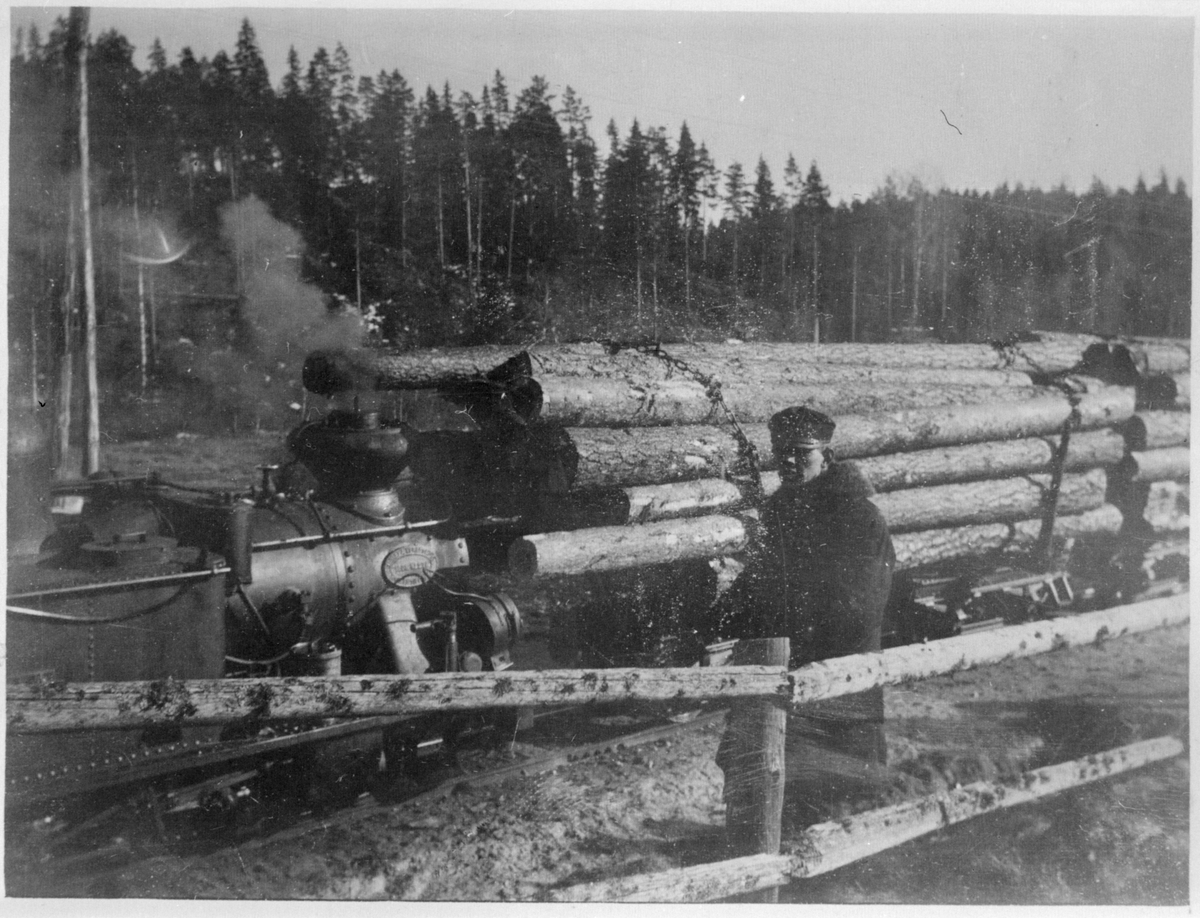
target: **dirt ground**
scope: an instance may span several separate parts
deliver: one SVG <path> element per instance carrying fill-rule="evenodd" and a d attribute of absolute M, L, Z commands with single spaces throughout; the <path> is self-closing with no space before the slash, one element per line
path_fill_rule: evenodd
<path fill-rule="evenodd" d="M 336 821 L 303 836 L 226 846 L 210 854 L 187 856 L 165 853 L 99 875 L 73 876 L 41 868 L 15 875 L 10 855 L 8 895 L 175 898 L 531 901 L 560 886 L 723 859 L 722 775 L 714 761 L 720 725 L 694 730 L 657 745 L 605 753 L 547 774 L 456 794 L 439 802 L 402 804 L 350 821 Z M 835 818 L 970 781 L 1007 779 L 1026 769 L 1169 733 L 1188 741 L 1188 626 L 1182 626 L 886 689 L 889 778 L 869 794 L 817 801 L 804 809 L 807 822 Z M 1184 756 L 1036 803 L 981 817 L 780 891 L 782 902 L 978 904 L 1109 904 L 1186 905 L 1189 901 L 1189 758 Z M 176 446 L 196 455 L 197 442 L 185 440 L 131 453 L 156 465 L 169 465 Z M 785 845 L 800 829 L 792 820 L 785 827 Z M 263 454 L 274 451 L 276 441 L 262 437 Z"/>
<path fill-rule="evenodd" d="M 538 776 L 460 793 L 440 802 L 403 804 L 354 820 L 336 821 L 300 837 L 229 846 L 204 856 L 163 854 L 104 873 L 73 876 L 52 871 L 9 877 L 9 895 L 176 898 L 529 901 L 556 887 L 722 859 L 722 774 L 713 761 L 721 727 L 710 726 L 652 746 L 611 752 Z M 781 901 L 837 903 L 1092 904 L 1184 905 L 1188 903 L 1189 759 L 1182 757 L 1039 802 L 977 819 L 781 890 Z M 1188 628 L 1177 627 L 890 689 L 886 694 L 890 780 L 873 795 L 817 802 L 813 818 L 833 818 L 961 783 L 1004 779 L 1024 770 L 1169 732 L 1186 738 Z M 785 843 L 799 830 L 786 824 Z"/>

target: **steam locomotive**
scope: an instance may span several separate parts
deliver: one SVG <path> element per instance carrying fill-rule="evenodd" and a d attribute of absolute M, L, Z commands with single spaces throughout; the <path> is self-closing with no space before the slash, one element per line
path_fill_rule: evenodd
<path fill-rule="evenodd" d="M 35 553 L 9 558 L 7 609 L 8 679 L 34 684 L 183 679 L 293 675 L 498 671 L 509 667 L 521 633 L 521 613 L 503 593 L 472 594 L 450 575 L 470 564 L 466 541 L 455 528 L 448 504 L 415 485 L 408 471 L 412 433 L 405 424 L 356 408 L 335 410 L 290 432 L 286 443 L 302 469 L 261 468 L 261 480 L 245 492 L 217 492 L 170 484 L 155 475 L 140 478 L 97 476 L 53 491 L 54 528 Z M 102 731 L 51 737 L 9 736 L 8 781 L 9 804 L 142 779 L 148 750 L 226 749 L 233 738 L 209 726 L 184 730 Z M 411 757 L 430 734 L 447 726 L 408 718 L 378 731 L 392 758 Z"/>

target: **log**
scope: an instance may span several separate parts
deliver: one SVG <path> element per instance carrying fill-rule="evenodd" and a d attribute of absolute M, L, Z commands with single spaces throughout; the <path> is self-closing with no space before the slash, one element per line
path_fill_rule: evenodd
<path fill-rule="evenodd" d="M 1066 396 L 1049 396 L 1021 402 L 1002 402 L 983 405 L 921 409 L 866 415 L 849 415 L 838 418 L 832 446 L 839 457 L 852 458 L 978 442 L 1057 434 L 1072 415 L 1072 407 Z M 618 429 L 568 428 L 564 430 L 578 457 L 575 489 L 645 485 L 720 476 L 739 468 L 739 447 L 728 429 L 701 425 L 681 425 L 672 427 Z M 1105 387 L 1079 396 L 1079 429 L 1110 427 L 1128 419 L 1134 412 L 1134 390 L 1127 388 Z M 741 428 L 757 450 L 762 470 L 775 468 L 766 424 L 745 424 Z"/>
<path fill-rule="evenodd" d="M 1040 513 L 1051 485 L 1051 476 L 1040 474 L 1028 476 L 900 490 L 876 495 L 872 500 L 880 510 L 893 533 L 1006 522 L 1028 519 Z M 1098 508 L 1105 503 L 1107 476 L 1103 469 L 1094 469 L 1084 474 L 1067 474 L 1062 477 L 1057 503 L 1057 513 L 1074 514 Z"/>
<path fill-rule="evenodd" d="M 514 576 L 524 578 L 539 576 L 569 576 L 716 556 L 741 550 L 746 545 L 746 530 L 741 520 L 728 516 L 713 515 L 689 519 L 676 519 L 635 526 L 616 526 L 533 534 L 514 541 L 509 548 L 509 569 Z"/>
<path fill-rule="evenodd" d="M 794 880 L 814 877 L 980 815 L 1031 802 L 1181 755 L 1185 747 L 1179 739 L 1167 736 L 1146 740 L 1065 762 L 1024 772 L 1016 781 L 998 783 L 982 781 L 937 794 L 928 795 L 806 828 L 783 855 L 756 855 L 548 890 L 545 899 L 563 902 L 661 902 L 682 903 L 709 902 L 785 885 Z"/>
<path fill-rule="evenodd" d="M 1160 481 L 1151 483 L 1147 489 L 1146 498 L 1141 517 L 1150 528 L 1152 534 L 1160 536 L 1173 533 L 1186 532 L 1190 530 L 1190 508 L 1189 489 L 1186 484 L 1173 481 Z"/>
<path fill-rule="evenodd" d="M 376 349 L 316 350 L 307 357 L 301 378 L 309 392 L 329 396 L 341 391 L 438 388 L 479 381 L 519 354 L 525 354 L 530 374 L 535 380 L 544 376 L 613 377 L 625 376 L 632 380 L 680 377 L 682 370 L 636 348 L 613 348 L 594 342 L 559 345 L 507 346 L 503 345 L 400 351 Z M 855 365 L 862 367 L 908 368 L 923 374 L 930 370 L 989 370 L 1044 374 L 1070 370 L 1078 365 L 1083 354 L 1075 344 L 1030 342 L 1009 348 L 987 344 L 842 344 L 740 343 L 664 345 L 662 351 L 700 372 L 730 382 L 758 367 L 769 366 L 772 373 L 798 374 L 796 381 L 812 381 L 812 366 Z"/>
<path fill-rule="evenodd" d="M 1083 353 L 1083 365 L 1111 382 L 1124 385 L 1136 384 L 1138 379 L 1157 375 L 1187 373 L 1190 368 L 1190 343 L 1179 340 L 1124 339 L 1119 341 L 1105 341 L 1090 345 Z"/>
<path fill-rule="evenodd" d="M 700 479 L 688 482 L 679 482 L 668 485 L 632 487 L 623 490 L 629 507 L 625 518 L 616 524 L 634 523 L 673 518 L 677 518 L 731 509 L 741 505 L 742 493 L 736 485 L 729 481 L 718 479 Z"/>
<path fill-rule="evenodd" d="M 1186 481 L 1190 478 L 1190 448 L 1185 445 L 1144 451 L 1131 451 L 1121 464 L 1118 474 L 1122 475 L 1135 482 Z"/>
<path fill-rule="evenodd" d="M 533 525 L 543 531 L 624 525 L 707 514 L 729 512 L 745 506 L 746 479 L 699 478 L 694 480 L 628 487 L 584 490 L 546 499 Z M 878 492 L 1051 472 L 1057 436 L 981 443 L 852 460 Z M 1070 471 L 1117 465 L 1125 455 L 1125 439 L 1111 430 L 1097 430 L 1072 435 L 1063 469 Z M 778 473 L 770 470 L 759 475 L 764 495 L 771 495 L 781 486 Z"/>
<path fill-rule="evenodd" d="M 942 385 L 963 388 L 1029 388 L 1035 385 L 1029 373 L 1003 369 L 931 368 L 916 366 L 878 366 L 853 364 L 789 363 L 779 360 L 746 357 L 734 360 L 715 358 L 693 368 L 698 374 L 719 379 L 725 397 L 741 388 L 744 397 L 753 397 L 767 387 L 781 385 L 808 388 L 836 387 L 841 388 L 900 388 L 907 387 L 928 388 Z M 591 375 L 535 373 L 534 378 L 545 388 L 574 380 L 578 384 L 603 379 L 650 387 L 673 381 L 704 385 L 692 375 L 652 357 L 642 357 L 642 365 L 632 365 L 627 362 L 616 364 L 610 373 L 595 372 L 602 368 L 591 366 Z"/>
<path fill-rule="evenodd" d="M 1176 389 L 1175 404 L 1177 408 L 1185 409 L 1190 408 L 1190 372 L 1178 373 L 1171 376 Z"/>
<path fill-rule="evenodd" d="M 302 381 L 307 390 L 317 395 L 331 396 L 339 392 L 359 390 L 429 389 L 476 382 L 487 377 L 495 368 L 522 351 L 521 347 L 489 346 L 468 348 L 436 348 L 405 351 L 396 351 L 373 348 L 316 350 L 307 356 L 302 371 Z"/>
<path fill-rule="evenodd" d="M 6 699 L 7 730 L 14 735 L 92 729 L 130 729 L 158 725 L 245 724 L 316 717 L 345 718 L 615 702 L 782 697 L 800 704 L 1045 652 L 1100 643 L 1108 639 L 1187 622 L 1190 612 L 1189 596 L 1177 595 L 1105 610 L 814 663 L 793 671 L 767 666 L 646 669 L 553 670 L 393 675 L 79 683 L 8 683 Z"/>
<path fill-rule="evenodd" d="M 1130 451 L 1142 451 L 1187 445 L 1190 441 L 1190 412 L 1165 411 L 1139 411 L 1123 425 L 1122 430 L 1124 434 L 1127 446 Z"/>
<path fill-rule="evenodd" d="M 1150 376 L 1139 379 L 1136 386 L 1138 405 L 1140 410 L 1162 410 L 1185 411 L 1190 408 L 1190 374 L 1184 373 L 1171 375 L 1167 374 Z"/>
<path fill-rule="evenodd" d="M 726 804 L 726 846 L 734 856 L 779 853 L 785 777 L 784 759 L 787 707 L 773 699 L 754 699 L 734 702 L 727 717 L 727 734 L 722 743 L 727 755 L 721 766 L 724 772 L 724 797 Z M 738 641 L 730 664 L 787 667 L 791 646 L 787 637 Z"/>
<path fill-rule="evenodd" d="M 1187 342 L 1128 339 L 1114 343 L 1092 336 L 1041 333 L 1041 340 L 1006 344 L 829 344 L 750 342 L 663 345 L 663 352 L 698 371 L 731 383 L 746 374 L 753 375 L 765 367 L 797 382 L 813 382 L 813 374 L 837 366 L 909 368 L 921 375 L 931 370 L 996 370 L 1044 376 L 1089 367 L 1111 380 L 1115 373 L 1122 385 L 1134 385 L 1134 377 L 1187 371 L 1191 363 Z M 307 390 L 323 396 L 356 389 L 410 389 L 451 387 L 480 380 L 518 355 L 531 376 L 625 377 L 631 380 L 679 378 L 682 370 L 640 350 L 592 342 L 560 345 L 503 345 L 399 351 L 376 349 L 318 350 L 308 355 L 302 377 Z"/>
<path fill-rule="evenodd" d="M 854 462 L 878 493 L 903 489 L 1051 471 L 1059 437 L 1036 437 L 1011 440 L 994 441 L 860 458 Z M 1071 434 L 1063 470 L 1070 471 L 1118 464 L 1125 454 L 1125 439 L 1111 430 L 1104 429 Z M 774 475 L 772 491 L 778 485 L 778 476 Z"/>
<path fill-rule="evenodd" d="M 893 538 L 898 569 L 913 568 L 962 557 L 982 555 L 997 552 L 1029 552 L 1037 546 L 1042 524 L 1039 518 L 1009 523 L 996 523 L 928 530 L 899 534 Z M 1122 512 L 1110 503 L 1083 513 L 1056 516 L 1053 533 L 1056 540 L 1120 532 L 1123 521 Z"/>
<path fill-rule="evenodd" d="M 764 422 L 784 407 L 803 404 L 831 415 L 871 413 L 930 407 L 992 403 L 1000 399 L 1018 401 L 1047 395 L 1046 390 L 1027 385 L 959 385 L 918 380 L 878 382 L 859 376 L 825 380 L 818 384 L 798 384 L 789 380 L 742 381 L 720 388 L 723 403 L 741 423 Z M 723 423 L 727 416 L 698 382 L 680 379 L 640 382 L 606 378 L 542 377 L 536 380 L 542 397 L 536 419 L 556 425 L 586 427 L 641 426 Z"/>
<path fill-rule="evenodd" d="M 727 429 L 708 425 L 681 425 L 670 427 L 619 429 L 589 428 L 566 428 L 565 432 L 577 456 L 574 488 L 619 488 L 724 476 L 726 471 L 736 468 L 740 462 L 737 442 Z M 766 425 L 759 425 L 763 431 L 754 431 L 760 441 Z M 765 465 L 770 459 L 760 453 Z"/>
<path fill-rule="evenodd" d="M 985 369 L 1008 370 L 1041 375 L 1073 370 L 1081 363 L 1084 349 L 1079 342 L 1058 340 L 1021 342 L 1017 345 L 918 343 L 894 344 L 831 343 L 827 344 L 758 342 L 715 344 L 669 345 L 664 350 L 693 366 L 703 368 L 707 360 L 710 365 L 722 360 L 747 362 L 758 361 L 792 364 L 852 364 L 883 367 L 907 367 L 925 369 Z"/>
<path fill-rule="evenodd" d="M 966 443 L 1016 438 L 1058 433 L 1073 413 L 1066 397 L 1047 397 L 1014 403 L 1000 403 L 940 409 L 919 409 L 870 415 L 849 416 L 838 420 L 832 445 L 839 455 L 848 458 Z M 1075 429 L 1087 430 L 1111 426 L 1132 417 L 1135 405 L 1135 392 L 1130 388 L 1100 387 L 1077 396 Z"/>

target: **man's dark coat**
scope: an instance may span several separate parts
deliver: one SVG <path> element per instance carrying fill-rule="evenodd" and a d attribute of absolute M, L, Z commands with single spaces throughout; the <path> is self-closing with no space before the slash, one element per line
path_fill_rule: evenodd
<path fill-rule="evenodd" d="M 790 637 L 791 666 L 857 653 L 879 651 L 883 616 L 891 586 L 895 557 L 890 534 L 881 513 L 869 499 L 874 490 L 852 462 L 835 462 L 811 483 L 787 483 L 768 499 L 762 515 L 759 535 L 750 551 L 745 569 L 717 605 L 718 621 L 710 637 L 739 638 Z M 876 689 L 820 704 L 825 715 L 869 722 L 882 722 L 882 692 Z"/>

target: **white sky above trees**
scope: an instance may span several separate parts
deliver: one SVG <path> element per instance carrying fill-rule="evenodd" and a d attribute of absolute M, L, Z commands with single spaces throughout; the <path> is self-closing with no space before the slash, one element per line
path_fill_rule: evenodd
<path fill-rule="evenodd" d="M 683 120 L 723 171 L 736 158 L 752 180 L 759 155 L 766 159 L 777 189 L 782 191 L 784 163 L 791 152 L 804 173 L 815 159 L 835 202 L 870 195 L 890 175 L 919 178 L 928 188 L 991 190 L 1004 181 L 1048 189 L 1061 183 L 1082 193 L 1096 176 L 1108 186 L 1132 189 L 1140 174 L 1153 187 L 1164 168 L 1172 185 L 1182 177 L 1192 189 L 1194 45 L 1194 3 L 1140 3 L 1070 6 L 1089 15 L 1009 15 L 1012 4 L 991 6 L 993 12 L 900 14 L 807 12 L 703 8 L 677 13 L 646 8 L 545 11 L 497 6 L 468 9 L 333 9 L 316 7 L 92 8 L 91 34 L 114 28 L 132 42 L 140 70 L 156 36 L 173 64 L 186 45 L 199 57 L 233 50 L 242 17 L 253 24 L 275 88 L 279 87 L 289 46 L 295 46 L 304 69 L 318 47 L 346 46 L 357 77 L 398 69 L 419 97 L 428 85 L 478 95 L 499 68 L 513 98 L 537 74 L 545 77 L 558 98 L 569 84 L 592 111 L 591 133 L 602 156 L 607 153 L 606 125 L 611 117 L 624 139 L 635 117 L 643 128 L 662 125 L 674 143 Z M 13 7 L 10 29 L 36 24 L 44 37 L 65 7 Z"/>

